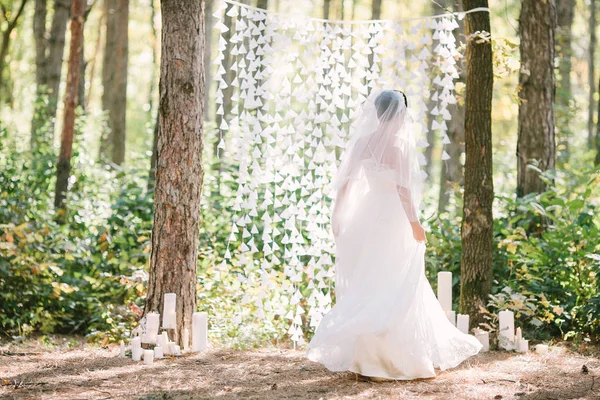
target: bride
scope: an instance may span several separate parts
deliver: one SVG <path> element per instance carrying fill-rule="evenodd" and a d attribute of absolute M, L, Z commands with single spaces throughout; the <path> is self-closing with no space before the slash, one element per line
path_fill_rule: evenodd
<path fill-rule="evenodd" d="M 433 292 L 424 272 L 425 232 L 418 219 L 418 206 L 420 202 L 420 174 L 414 142 L 406 118 L 408 104 L 405 94 L 395 89 L 375 92 L 366 101 L 355 125 L 355 132 L 346 150 L 334 184 L 337 194 L 332 219 L 333 232 L 336 239 L 336 304 L 323 319 L 308 347 L 308 358 L 323 364 L 332 371 L 351 371 L 367 377 L 400 380 L 435 377 L 434 367 L 445 369 L 454 367 L 467 358 L 479 352 L 482 346 L 475 337 L 461 332 L 448 320 Z"/>

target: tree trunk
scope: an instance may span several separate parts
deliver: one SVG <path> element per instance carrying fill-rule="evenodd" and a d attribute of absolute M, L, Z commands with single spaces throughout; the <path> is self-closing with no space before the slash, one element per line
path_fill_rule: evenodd
<path fill-rule="evenodd" d="M 54 135 L 54 129 L 58 103 L 65 44 L 65 35 L 71 7 L 71 0 L 55 0 L 54 9 L 54 13 L 48 45 L 48 56 L 46 61 L 48 100 L 47 110 L 43 114 L 43 121 L 50 121 L 49 133 L 50 137 L 42 140 L 52 142 Z"/>
<path fill-rule="evenodd" d="M 457 185 L 463 185 L 463 168 L 461 162 L 461 156 L 464 151 L 464 143 L 465 113 L 464 104 L 448 104 L 448 110 L 452 118 L 448 123 L 448 136 L 452 142 L 445 147 L 450 159 L 443 161 L 440 170 L 440 189 L 438 201 L 438 213 L 446 211 L 450 196 L 450 186 Z M 465 73 L 464 57 L 458 61 L 459 65 L 460 76 L 457 82 L 465 82 Z M 453 35 L 459 40 L 460 32 L 464 32 L 464 28 L 462 20 L 458 21 L 459 27 L 454 30 Z M 451 0 L 439 3 L 446 9 L 452 7 Z M 458 4 L 454 6 L 454 12 L 459 12 L 463 9 Z"/>
<path fill-rule="evenodd" d="M 556 50 L 559 61 L 558 72 L 559 82 L 557 82 L 556 104 L 557 108 L 557 121 L 558 132 L 560 139 L 557 150 L 561 159 L 566 162 L 569 157 L 569 139 L 572 134 L 570 126 L 572 117 L 571 106 L 572 92 L 571 88 L 572 50 L 572 28 L 574 16 L 575 0 L 557 0 L 557 17 Z"/>
<path fill-rule="evenodd" d="M 111 162 L 119 166 L 124 162 L 125 156 L 126 124 L 127 69 L 128 59 L 128 34 L 129 0 L 105 0 L 106 26 L 106 42 L 104 56 L 102 79 L 103 83 L 102 108 L 106 111 L 107 115 L 108 136 L 104 136 L 101 146 L 101 160 L 105 161 L 110 157 Z"/>
<path fill-rule="evenodd" d="M 520 89 L 519 93 L 518 140 L 517 146 L 518 168 L 517 197 L 522 197 L 530 193 L 539 193 L 545 190 L 545 185 L 539 176 L 539 172 L 528 166 L 533 163 L 539 170 L 543 171 L 554 168 L 555 161 L 554 80 L 554 38 L 556 18 L 556 9 L 554 0 L 543 1 L 535 0 L 523 0 L 521 4 L 520 25 L 520 37 L 521 69 L 519 79 Z"/>
<path fill-rule="evenodd" d="M 595 146 L 596 150 L 595 163 L 596 166 L 600 166 L 600 102 L 598 102 L 598 118 L 596 127 L 595 138 Z M 600 94 L 600 81 L 599 79 L 598 88 Z"/>
<path fill-rule="evenodd" d="M 177 293 L 177 326 L 173 339 L 180 343 L 185 328 L 191 332 L 192 313 L 196 310 L 196 276 L 202 179 L 202 125 L 204 90 L 203 62 L 204 40 L 204 1 L 190 0 L 163 0 L 161 4 L 162 16 L 162 52 L 160 86 L 160 127 L 158 133 L 158 159 L 156 175 L 154 217 L 149 282 L 145 313 L 162 310 L 164 293 Z"/>
<path fill-rule="evenodd" d="M 379 20 L 381 19 L 382 5 L 382 0 L 372 0 L 372 10 L 371 19 L 374 20 Z"/>
<path fill-rule="evenodd" d="M 36 56 L 35 60 L 36 64 L 36 83 L 38 96 L 40 96 L 42 87 L 46 84 L 47 74 L 45 70 L 46 64 L 46 57 L 47 41 L 45 37 L 46 31 L 47 5 L 47 0 L 35 0 L 35 6 L 33 26 L 33 30 L 36 52 Z"/>
<path fill-rule="evenodd" d="M 590 88 L 589 93 L 588 132 L 588 149 L 593 149 L 594 141 L 595 132 L 594 127 L 595 99 L 594 99 L 596 83 L 595 78 L 595 48 L 597 43 L 596 34 L 596 16 L 597 0 L 590 0 L 590 17 L 589 21 L 590 39 L 589 47 L 588 70 L 588 83 Z"/>
<path fill-rule="evenodd" d="M 68 189 L 68 182 L 70 173 L 76 109 L 78 100 L 78 92 L 83 33 L 83 27 L 85 4 L 85 0 L 73 0 L 71 12 L 72 16 L 70 29 L 71 33 L 68 70 L 64 107 L 64 115 L 61 140 L 61 146 L 59 158 L 57 166 L 57 178 L 55 196 L 55 206 L 57 213 L 57 221 L 64 223 L 66 216 L 66 197 Z"/>
<path fill-rule="evenodd" d="M 2 10 L 7 24 L 5 29 L 2 33 L 2 43 L 0 47 L 0 94 L 6 90 L 5 85 L 3 78 L 4 74 L 4 69 L 6 64 L 6 60 L 8 56 L 10 45 L 11 34 L 16 27 L 25 7 L 27 0 L 22 0 L 14 16 L 13 16 L 11 12 L 11 18 L 9 19 L 6 11 L 3 6 Z M 0 100 L 4 100 L 3 99 L 0 95 Z"/>
<path fill-rule="evenodd" d="M 150 191 L 154 189 L 155 183 L 156 172 L 157 158 L 158 132 L 160 125 L 160 114 L 158 111 L 156 115 L 155 124 L 153 130 L 153 140 L 151 160 L 147 190 Z"/>
<path fill-rule="evenodd" d="M 329 19 L 330 12 L 331 0 L 324 0 L 323 5 L 323 18 L 325 19 Z"/>
<path fill-rule="evenodd" d="M 461 232 L 462 249 L 461 260 L 461 275 L 460 308 L 461 313 L 471 315 L 471 326 L 476 326 L 484 320 L 480 308 L 486 306 L 491 287 L 493 234 L 492 202 L 494 196 L 492 166 L 492 147 L 491 110 L 493 83 L 492 56 L 491 42 L 471 36 L 476 32 L 490 32 L 490 21 L 488 12 L 478 12 L 465 15 L 465 35 L 467 39 L 466 60 L 465 139 L 465 150 L 466 154 L 463 217 Z M 488 0 L 462 0 L 463 8 L 466 11 L 479 7 L 488 7 Z"/>
<path fill-rule="evenodd" d="M 155 0 L 150 0 L 151 12 L 151 16 L 150 23 L 152 35 L 152 61 L 150 83 L 148 99 L 149 108 L 148 115 L 148 122 L 151 123 L 156 120 L 154 112 L 154 91 L 156 86 L 157 78 L 157 71 L 158 51 L 159 53 L 158 44 L 159 46 L 158 34 L 155 23 L 156 13 Z"/>
<path fill-rule="evenodd" d="M 256 3 L 256 7 L 261 9 L 266 10 L 268 9 L 268 0 L 257 0 Z"/>
<path fill-rule="evenodd" d="M 212 34 L 214 22 L 213 21 L 214 4 L 215 0 L 205 0 L 205 45 L 204 70 L 205 80 L 204 117 L 207 121 L 210 118 L 209 113 L 209 96 L 212 83 L 211 64 L 212 66 Z"/>

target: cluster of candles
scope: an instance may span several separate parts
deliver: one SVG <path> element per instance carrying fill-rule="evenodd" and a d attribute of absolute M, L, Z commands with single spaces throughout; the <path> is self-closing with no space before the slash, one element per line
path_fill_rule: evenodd
<path fill-rule="evenodd" d="M 451 323 L 464 333 L 469 334 L 469 315 L 457 314 L 452 309 L 452 273 L 448 271 L 442 271 L 438 273 L 438 285 L 437 294 L 438 300 Z M 529 340 L 523 339 L 521 328 L 515 330 L 514 315 L 513 311 L 499 311 L 499 340 L 501 348 L 507 350 L 514 350 L 525 353 L 529 348 Z M 475 336 L 483 346 L 482 351 L 489 351 L 489 332 L 476 328 L 473 331 Z M 536 345 L 536 353 L 543 354 L 548 351 L 548 345 Z"/>
<path fill-rule="evenodd" d="M 174 342 L 169 340 L 168 332 L 164 331 L 159 334 L 160 314 L 155 312 L 150 312 L 146 317 L 145 332 L 131 340 L 131 353 L 133 361 L 141 361 L 143 357 L 144 364 L 151 365 L 155 359 L 162 359 L 166 355 L 180 356 L 182 352 L 181 347 Z M 183 352 L 200 352 L 206 350 L 208 346 L 207 333 L 207 313 L 203 312 L 194 312 L 192 316 L 191 348 L 190 345 L 190 332 L 186 327 L 182 338 Z M 176 294 L 172 293 L 165 293 L 164 298 L 162 328 L 166 330 L 177 328 L 176 307 Z M 120 357 L 125 357 L 125 345 L 121 340 L 120 349 Z M 154 349 L 143 349 L 142 344 L 154 345 Z"/>

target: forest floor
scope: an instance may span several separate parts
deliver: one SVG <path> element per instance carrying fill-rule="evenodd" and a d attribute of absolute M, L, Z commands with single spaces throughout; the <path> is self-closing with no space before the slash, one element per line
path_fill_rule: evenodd
<path fill-rule="evenodd" d="M 496 352 L 482 353 L 469 359 L 454 369 L 440 372 L 435 379 L 378 383 L 357 380 L 353 373 L 331 373 L 319 364 L 308 361 L 300 351 L 276 349 L 237 350 L 214 348 L 206 353 L 159 360 L 150 366 L 127 359 L 118 358 L 118 347 L 111 346 L 103 348 L 72 339 L 56 338 L 63 344 L 50 347 L 33 341 L 0 346 L 0 399 L 125 399 L 148 400 L 255 399 L 469 399 L 600 399 L 600 359 L 597 354 L 585 356 L 571 351 L 562 346 L 551 347 L 548 354 Z"/>

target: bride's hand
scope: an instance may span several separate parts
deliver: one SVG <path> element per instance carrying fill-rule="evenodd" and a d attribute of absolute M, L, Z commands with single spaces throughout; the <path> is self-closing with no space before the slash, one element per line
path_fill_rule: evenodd
<path fill-rule="evenodd" d="M 412 222 L 411 225 L 413 232 L 413 236 L 416 241 L 420 243 L 427 243 L 427 241 L 425 231 L 421 224 L 418 222 Z"/>

